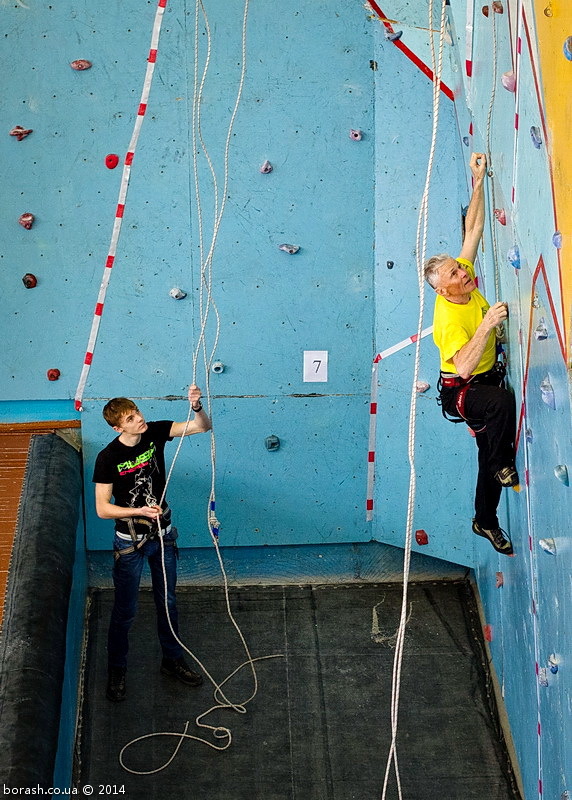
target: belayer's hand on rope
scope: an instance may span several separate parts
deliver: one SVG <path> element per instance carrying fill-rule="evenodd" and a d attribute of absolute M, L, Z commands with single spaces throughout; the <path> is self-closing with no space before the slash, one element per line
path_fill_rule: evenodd
<path fill-rule="evenodd" d="M 188 399 L 194 412 L 198 412 L 202 410 L 201 397 L 202 396 L 201 389 L 195 384 L 190 384 L 188 391 Z"/>
<path fill-rule="evenodd" d="M 153 520 L 157 521 L 162 513 L 161 507 L 157 505 L 152 506 L 145 506 L 137 508 L 137 515 L 146 517 Z"/>

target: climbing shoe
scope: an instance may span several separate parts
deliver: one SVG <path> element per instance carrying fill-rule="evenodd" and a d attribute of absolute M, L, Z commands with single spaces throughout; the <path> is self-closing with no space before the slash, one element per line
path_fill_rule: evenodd
<path fill-rule="evenodd" d="M 126 672 L 125 668 L 117 667 L 109 667 L 108 678 L 106 693 L 106 697 L 113 702 L 119 702 L 125 699 L 126 695 L 126 685 L 125 676 Z"/>
<path fill-rule="evenodd" d="M 160 672 L 160 673 L 174 677 L 186 684 L 192 686 L 198 686 L 203 683 L 203 679 L 201 675 L 191 670 L 183 658 L 172 659 L 163 657 Z"/>
<path fill-rule="evenodd" d="M 514 466 L 507 466 L 497 471 L 494 476 L 497 481 L 504 487 L 513 487 L 519 485 L 519 476 Z"/>
<path fill-rule="evenodd" d="M 505 555 L 513 555 L 513 550 L 512 543 L 503 529 L 499 528 L 487 529 L 482 527 L 473 519 L 472 528 L 473 532 L 478 535 L 488 539 L 496 551 Z"/>

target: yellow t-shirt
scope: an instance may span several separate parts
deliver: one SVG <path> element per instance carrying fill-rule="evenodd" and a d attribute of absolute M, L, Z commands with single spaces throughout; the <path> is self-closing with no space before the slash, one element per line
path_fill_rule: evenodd
<path fill-rule="evenodd" d="M 452 358 L 473 336 L 490 306 L 480 291 L 476 289 L 471 292 L 469 303 L 465 304 L 458 304 L 450 302 L 440 295 L 437 295 L 435 305 L 433 338 L 440 352 L 441 371 L 451 373 L 457 373 Z M 494 328 L 490 334 L 482 357 L 473 374 L 477 374 L 491 370 L 496 360 L 496 338 Z M 466 268 L 469 275 L 474 279 L 475 275 L 474 265 L 466 259 L 459 258 L 455 259 Z"/>

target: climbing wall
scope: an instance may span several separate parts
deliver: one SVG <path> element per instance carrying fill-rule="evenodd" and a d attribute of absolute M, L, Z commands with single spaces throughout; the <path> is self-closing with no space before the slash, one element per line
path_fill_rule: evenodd
<path fill-rule="evenodd" d="M 209 395 L 217 442 L 217 507 L 223 546 L 316 545 L 381 542 L 403 547 L 410 473 L 407 444 L 412 391 L 416 397 L 413 549 L 476 569 L 494 665 L 503 689 L 527 797 L 566 797 L 571 788 L 570 649 L 563 622 L 572 610 L 568 578 L 570 426 L 568 359 L 571 277 L 565 267 L 570 240 L 568 137 L 572 21 L 561 0 L 490 2 L 449 0 L 436 146 L 429 190 L 428 253 L 458 250 L 470 186 L 467 164 L 472 149 L 489 153 L 491 162 L 487 188 L 488 221 L 478 268 L 485 294 L 509 302 L 507 357 L 519 412 L 518 461 L 523 491 L 505 493 L 500 518 L 514 540 L 515 558 L 503 559 L 470 532 L 476 452 L 467 430 L 445 423 L 436 404 L 437 355 L 429 335 L 418 338 L 418 307 L 424 307 L 423 332 L 431 323 L 433 296 L 418 285 L 416 225 L 427 172 L 433 114 L 430 30 L 439 30 L 439 2 L 428 21 L 428 0 L 326 3 L 250 4 L 208 0 L 205 19 L 193 2 L 127 0 L 103 11 L 82 0 L 71 8 L 36 0 L 3 6 L 5 86 L 0 102 L 5 128 L 0 140 L 3 169 L 1 280 L 4 305 L 0 421 L 81 418 L 84 448 L 88 548 L 95 551 L 109 548 L 109 524 L 95 518 L 90 481 L 95 454 L 111 437 L 99 411 L 109 396 L 133 396 L 148 418 L 185 419 L 185 390 L 193 375 Z M 205 517 L 211 482 L 209 436 L 184 442 L 169 489 L 184 547 L 210 547 Z M 417 353 L 420 384 L 411 386 Z M 203 333 L 207 364 L 197 346 Z"/>

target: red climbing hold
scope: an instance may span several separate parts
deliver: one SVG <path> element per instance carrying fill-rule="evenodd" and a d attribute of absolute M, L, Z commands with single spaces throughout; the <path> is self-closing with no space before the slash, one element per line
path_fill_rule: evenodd
<path fill-rule="evenodd" d="M 501 0 L 494 0 L 492 5 L 493 11 L 494 13 L 501 14 L 504 12 L 503 4 L 502 4 Z"/>
<path fill-rule="evenodd" d="M 496 588 L 501 588 L 504 584 L 504 579 L 503 572 L 496 572 Z"/>
<path fill-rule="evenodd" d="M 415 537 L 417 545 L 428 545 L 428 535 L 426 531 L 422 529 L 415 530 Z"/>
<path fill-rule="evenodd" d="M 61 374 L 59 370 L 60 369 L 49 369 L 47 372 L 47 377 L 49 381 L 57 381 L 59 378 Z"/>
<path fill-rule="evenodd" d="M 490 6 L 486 5 L 482 7 L 482 12 L 485 17 L 488 17 L 489 15 L 489 7 Z"/>
<path fill-rule="evenodd" d="M 491 642 L 493 639 L 493 632 L 492 625 L 490 624 L 484 624 L 483 629 L 484 637 L 487 642 Z"/>
<path fill-rule="evenodd" d="M 113 169 L 118 166 L 119 160 L 119 156 L 115 154 L 108 154 L 105 159 L 105 164 L 108 169 Z"/>
<path fill-rule="evenodd" d="M 92 64 L 90 61 L 83 59 L 79 59 L 71 62 L 70 64 L 71 68 L 77 71 L 82 71 L 91 68 Z"/>
<path fill-rule="evenodd" d="M 22 281 L 24 285 L 27 289 L 35 288 L 37 284 L 37 280 L 36 276 L 30 273 L 27 273 L 23 276 Z"/>
<path fill-rule="evenodd" d="M 506 214 L 504 209 L 494 209 L 494 215 L 498 222 L 502 225 L 506 225 Z"/>
<path fill-rule="evenodd" d="M 33 129 L 25 129 L 18 125 L 13 128 L 8 135 L 15 136 L 19 142 L 33 132 Z"/>
<path fill-rule="evenodd" d="M 31 229 L 34 222 L 35 216 L 31 213 L 28 212 L 21 215 L 18 220 L 19 224 L 27 230 Z"/>

